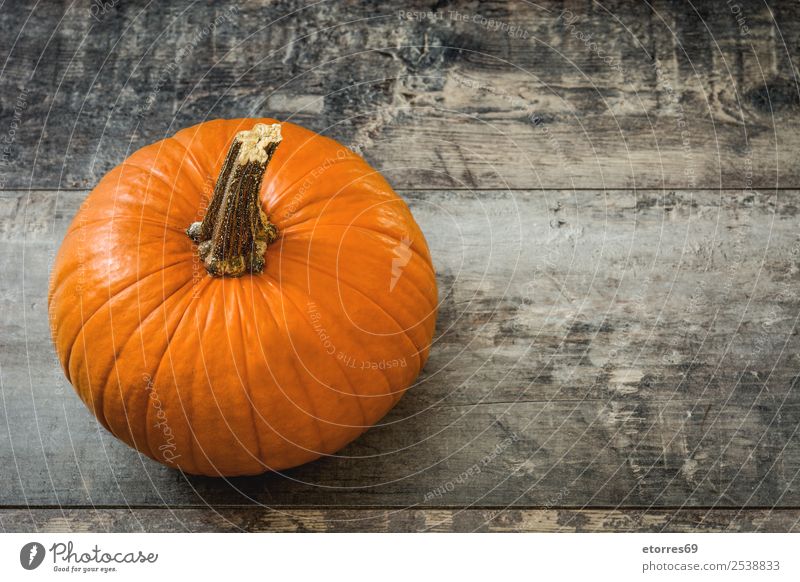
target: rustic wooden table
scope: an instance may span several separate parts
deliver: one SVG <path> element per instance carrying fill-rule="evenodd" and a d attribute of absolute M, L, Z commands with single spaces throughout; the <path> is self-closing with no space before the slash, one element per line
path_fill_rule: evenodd
<path fill-rule="evenodd" d="M 4 4 L 0 10 L 0 146 L 0 326 L 0 466 L 1 530 L 194 531 L 215 530 L 382 531 L 580 531 L 800 530 L 800 339 L 798 335 L 800 264 L 800 91 L 800 9 L 795 2 L 557 2 L 236 3 L 98 1 Z M 361 151 L 408 200 L 430 243 L 440 285 L 438 332 L 424 375 L 380 428 L 371 430 L 339 455 L 281 474 L 225 480 L 185 476 L 140 456 L 101 429 L 57 369 L 45 311 L 48 273 L 62 235 L 88 190 L 130 151 L 209 118 L 268 115 L 305 125 Z"/>

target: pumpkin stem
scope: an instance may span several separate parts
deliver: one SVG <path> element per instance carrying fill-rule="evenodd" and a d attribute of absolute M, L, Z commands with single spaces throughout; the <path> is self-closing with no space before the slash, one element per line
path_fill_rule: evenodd
<path fill-rule="evenodd" d="M 281 141 L 280 125 L 257 124 L 250 130 L 239 132 L 234 138 L 217 180 L 212 198 L 204 219 L 189 226 L 186 233 L 198 246 L 199 255 L 210 275 L 217 277 L 228 276 L 237 277 L 247 273 L 260 273 L 265 265 L 264 255 L 268 245 L 277 239 L 278 232 L 261 208 L 259 190 L 268 164 Z"/>

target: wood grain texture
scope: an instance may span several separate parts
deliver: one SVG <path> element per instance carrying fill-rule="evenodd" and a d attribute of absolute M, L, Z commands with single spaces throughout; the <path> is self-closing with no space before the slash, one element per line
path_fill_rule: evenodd
<path fill-rule="evenodd" d="M 130 505 L 265 504 L 272 506 L 469 506 L 754 507 L 796 506 L 800 501 L 800 471 L 797 326 L 800 247 L 797 226 L 798 191 L 756 192 L 747 200 L 730 191 L 677 192 L 641 191 L 402 192 L 428 237 L 439 279 L 441 308 L 434 350 L 422 378 L 384 421 L 338 455 L 279 475 L 223 480 L 183 476 L 138 455 L 101 429 L 61 376 L 49 342 L 45 295 L 49 261 L 85 192 L 5 192 L 2 196 L 2 297 L 4 301 L 0 361 L 6 431 L 0 432 L 0 461 L 14 476 L 0 483 L 0 503 L 7 505 Z"/>
<path fill-rule="evenodd" d="M 671 532 L 679 533 L 714 532 L 796 532 L 800 527 L 800 510 L 788 510 L 627 510 L 515 509 L 509 510 L 465 509 L 302 509 L 279 510 L 262 508 L 127 509 L 83 508 L 79 509 L 32 509 L 0 510 L 0 531 L 9 532 L 278 532 L 322 533 L 327 532 L 566 532 L 601 532 L 605 531 L 650 533 Z"/>
<path fill-rule="evenodd" d="M 800 9 L 794 2 L 741 2 L 741 18 L 712 0 L 683 5 L 667 2 L 500 2 L 296 2 L 221 4 L 188 0 L 166 3 L 140 1 L 108 2 L 109 8 L 94 16 L 90 0 L 36 5 L 34 19 L 29 10 L 4 8 L 0 26 L 0 52 L 5 58 L 0 77 L 0 129 L 9 144 L 0 175 L 5 188 L 87 188 L 135 149 L 195 123 L 217 117 L 272 116 L 300 123 L 359 149 L 400 188 L 698 188 L 797 187 L 800 101 L 797 76 Z"/>

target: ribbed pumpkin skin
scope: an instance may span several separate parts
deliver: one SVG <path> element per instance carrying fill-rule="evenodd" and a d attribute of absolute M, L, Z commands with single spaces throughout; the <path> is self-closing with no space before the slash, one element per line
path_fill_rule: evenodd
<path fill-rule="evenodd" d="M 282 123 L 283 140 L 269 166 L 261 188 L 262 206 L 279 231 L 279 239 L 267 249 L 264 273 L 236 278 L 208 276 L 185 229 L 201 218 L 233 136 L 257 123 L 276 123 L 269 118 L 207 121 L 138 151 L 104 177 L 82 205 L 59 250 L 50 280 L 49 312 L 54 343 L 65 373 L 81 398 L 108 430 L 149 457 L 192 474 L 235 476 L 289 468 L 336 452 L 381 419 L 414 381 L 427 358 L 434 330 L 437 302 L 435 275 L 425 239 L 406 205 L 374 169 L 339 143 L 289 123 Z"/>

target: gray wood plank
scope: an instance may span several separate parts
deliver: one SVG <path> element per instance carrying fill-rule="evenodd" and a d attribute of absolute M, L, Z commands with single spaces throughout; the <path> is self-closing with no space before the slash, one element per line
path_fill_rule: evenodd
<path fill-rule="evenodd" d="M 670 510 L 634 510 L 612 509 L 582 510 L 553 508 L 549 509 L 299 509 L 280 510 L 267 508 L 232 509 L 228 508 L 166 509 L 91 508 L 68 509 L 0 509 L 0 531 L 9 532 L 257 532 L 636 532 L 648 533 L 661 532 L 691 533 L 702 532 L 796 532 L 800 527 L 800 511 L 767 509 L 753 510 L 688 509 Z"/>
<path fill-rule="evenodd" d="M 380 427 L 371 430 L 340 454 L 282 474 L 224 481 L 184 476 L 140 456 L 100 429 L 60 375 L 48 337 L 46 283 L 54 252 L 85 192 L 20 191 L 0 193 L 0 330 L 0 460 L 9 478 L 0 479 L 0 506 L 124 505 L 147 506 L 249 505 L 324 507 L 558 506 L 567 507 L 795 507 L 800 505 L 800 473 L 797 316 L 800 245 L 797 228 L 799 191 L 756 191 L 746 197 L 737 191 L 577 191 L 403 191 L 428 238 L 439 279 L 442 305 L 432 357 L 421 379 Z"/>
<path fill-rule="evenodd" d="M 0 9 L 0 55 L 6 56 L 0 75 L 0 137 L 3 141 L 0 188 L 87 188 L 134 149 L 208 118 L 271 115 L 305 125 L 357 148 L 400 188 L 701 188 L 800 187 L 800 96 L 797 79 L 800 8 L 792 2 L 743 2 L 740 17 L 711 0 L 684 5 L 658 0 L 651 4 L 621 1 L 563 4 L 554 0 L 447 4 L 420 0 L 397 2 L 302 2 L 218 4 L 187 0 L 165 3 L 140 1 L 118 2 L 93 19 L 90 1 L 37 4 L 34 18 L 16 4 Z"/>

